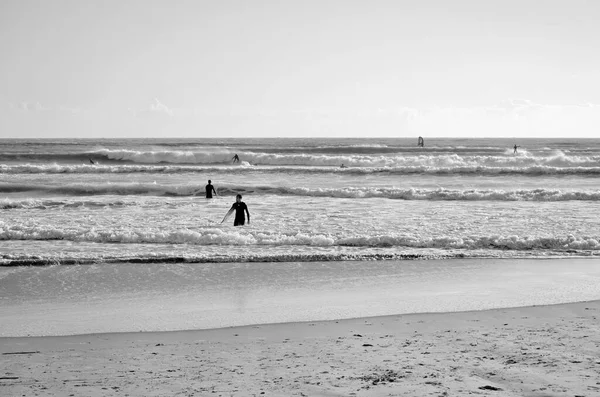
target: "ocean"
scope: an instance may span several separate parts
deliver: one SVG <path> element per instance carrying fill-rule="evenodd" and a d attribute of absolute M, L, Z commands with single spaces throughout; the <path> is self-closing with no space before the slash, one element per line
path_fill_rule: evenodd
<path fill-rule="evenodd" d="M 418 148 L 414 139 L 210 139 L 110 140 L 0 140 L 0 240 L 3 246 L 0 265 L 31 264 L 168 261 L 183 262 L 291 261 L 410 258 L 591 256 L 600 254 L 600 223 L 597 215 L 600 198 L 600 140 L 572 139 L 427 139 L 425 148 Z M 243 227 L 232 227 L 233 219 L 220 224 L 238 194 L 242 194 L 251 215 L 251 223 Z M 211 179 L 219 197 L 211 200 L 204 199 L 204 186 Z M 239 155 L 241 163 L 232 164 L 234 153 Z M 519 144 L 516 155 L 511 146 Z"/>
<path fill-rule="evenodd" d="M 0 301 L 20 309 L 19 302 L 53 298 L 56 302 L 97 291 L 99 284 L 109 291 L 119 269 L 134 269 L 145 282 L 169 268 L 168 287 L 176 290 L 173 280 L 194 279 L 200 273 L 210 280 L 217 266 L 282 269 L 292 263 L 308 270 L 312 263 L 327 267 L 327 263 L 369 263 L 368 268 L 396 263 L 423 266 L 441 260 L 478 258 L 508 260 L 597 257 L 600 253 L 599 189 L 600 167 L 600 139 L 437 139 L 425 137 L 425 147 L 418 147 L 416 139 L 74 139 L 0 139 Z M 241 227 L 233 227 L 233 217 L 221 222 L 238 194 L 242 194 L 252 221 Z M 206 200 L 203 188 L 211 179 L 219 196 Z M 163 329 L 198 327 L 198 323 L 181 323 Z M 39 292 L 44 284 L 56 286 L 47 296 Z M 135 276 L 132 281 L 119 292 L 135 291 Z M 28 326 L 15 334 L 40 334 Z M 206 326 L 239 324 L 223 319 Z M 156 330 L 162 327 L 142 326 L 140 330 Z M 170 277 L 180 270 L 187 276 Z M 54 334 L 69 333 L 60 327 Z M 242 161 L 232 163 L 235 153 Z M 99 331 L 93 327 L 80 332 Z M 345 312 L 340 317 L 358 314 Z"/>

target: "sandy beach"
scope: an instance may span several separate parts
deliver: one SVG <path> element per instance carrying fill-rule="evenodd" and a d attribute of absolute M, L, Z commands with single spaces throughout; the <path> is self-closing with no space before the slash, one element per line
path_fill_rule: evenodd
<path fill-rule="evenodd" d="M 0 394 L 4 396 L 372 396 L 462 396 L 471 394 L 486 396 L 600 396 L 600 301 L 466 312 L 398 315 L 334 321 L 274 324 L 193 331 L 146 333 L 121 333 L 55 337 L 1 338 Z"/>

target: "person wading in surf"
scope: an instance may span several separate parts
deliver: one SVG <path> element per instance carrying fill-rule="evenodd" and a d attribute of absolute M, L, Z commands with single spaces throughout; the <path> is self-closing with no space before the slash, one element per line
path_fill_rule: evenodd
<path fill-rule="evenodd" d="M 211 183 L 211 180 L 208 180 L 208 183 L 205 188 L 206 192 L 206 198 L 212 198 L 212 193 L 214 192 L 215 195 L 217 195 L 217 193 L 214 187 Z"/>
<path fill-rule="evenodd" d="M 245 224 L 245 217 L 244 210 L 247 215 L 249 225 L 250 223 L 250 215 L 247 206 L 242 200 L 242 195 L 238 194 L 236 197 L 236 202 L 232 206 L 223 219 L 221 223 L 223 223 L 231 213 L 235 210 L 236 212 L 234 223 L 234 226 L 241 226 Z"/>

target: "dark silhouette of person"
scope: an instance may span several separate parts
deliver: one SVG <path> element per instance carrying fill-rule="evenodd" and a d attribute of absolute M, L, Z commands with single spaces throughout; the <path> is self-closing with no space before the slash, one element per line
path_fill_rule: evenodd
<path fill-rule="evenodd" d="M 340 167 L 341 168 L 346 168 L 346 166 L 342 163 Z"/>
<path fill-rule="evenodd" d="M 217 193 L 214 187 L 211 183 L 211 180 L 208 180 L 208 183 L 205 188 L 206 192 L 206 198 L 213 198 L 212 193 L 214 192 L 215 195 L 217 195 Z"/>
<path fill-rule="evenodd" d="M 518 150 L 517 149 L 521 146 L 519 146 L 515 144 L 514 147 L 514 152 L 512 153 L 517 154 L 518 152 Z"/>
<path fill-rule="evenodd" d="M 238 155 L 236 154 L 232 157 L 233 163 L 240 162 L 240 159 Z"/>
<path fill-rule="evenodd" d="M 420 147 L 424 147 L 424 140 L 420 135 L 418 138 L 418 146 Z"/>
<path fill-rule="evenodd" d="M 247 215 L 249 225 L 250 223 L 250 215 L 248 211 L 247 205 L 241 201 L 243 196 L 239 193 L 236 197 L 236 202 L 232 206 L 223 219 L 221 223 L 223 223 L 230 214 L 235 210 L 236 212 L 234 223 L 234 226 L 241 226 L 245 224 L 245 217 L 244 210 Z"/>
<path fill-rule="evenodd" d="M 89 160 L 90 164 L 95 165 L 96 164 L 90 157 Z"/>

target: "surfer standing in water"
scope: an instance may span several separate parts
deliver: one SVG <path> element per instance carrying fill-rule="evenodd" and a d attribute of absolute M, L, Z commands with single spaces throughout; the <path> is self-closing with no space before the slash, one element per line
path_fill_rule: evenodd
<path fill-rule="evenodd" d="M 208 199 L 213 198 L 212 195 L 213 191 L 216 196 L 217 194 L 217 193 L 214 187 L 211 183 L 211 180 L 208 180 L 208 183 L 205 188 L 206 192 L 206 198 Z"/>
<path fill-rule="evenodd" d="M 512 153 L 517 154 L 518 152 L 518 150 L 517 149 L 521 146 L 519 146 L 515 144 L 513 148 L 514 148 L 514 152 Z"/>
<path fill-rule="evenodd" d="M 420 147 L 424 147 L 424 140 L 420 135 L 418 138 L 418 146 Z"/>
<path fill-rule="evenodd" d="M 232 206 L 223 219 L 221 223 L 223 223 L 230 214 L 235 210 L 236 212 L 234 223 L 234 226 L 243 226 L 245 223 L 245 217 L 244 210 L 247 215 L 249 225 L 250 223 L 250 215 L 248 211 L 247 205 L 241 201 L 243 196 L 239 193 L 236 197 L 236 202 Z"/>
<path fill-rule="evenodd" d="M 233 163 L 240 162 L 240 159 L 238 155 L 236 154 L 235 154 L 232 159 L 233 161 Z"/>

